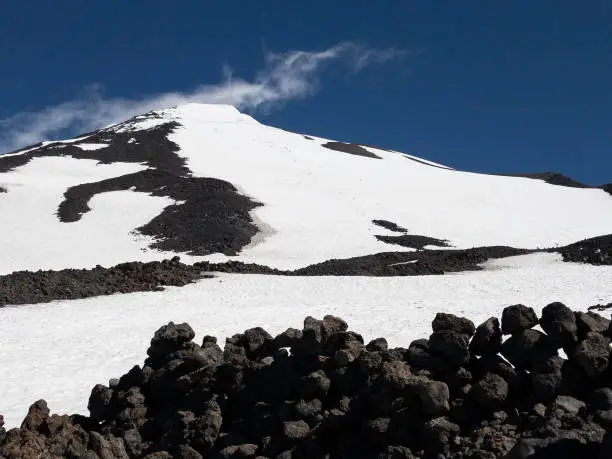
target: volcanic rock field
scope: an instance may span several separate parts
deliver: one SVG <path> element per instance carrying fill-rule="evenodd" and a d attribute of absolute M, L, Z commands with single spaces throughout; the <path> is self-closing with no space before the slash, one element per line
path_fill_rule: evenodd
<path fill-rule="evenodd" d="M 0 456 L 8 458 L 209 458 L 373 458 L 377 459 L 448 458 L 609 458 L 612 454 L 612 366 L 610 362 L 611 321 L 593 312 L 574 312 L 559 302 L 546 305 L 539 319 L 532 308 L 519 304 L 505 308 L 500 320 L 494 316 L 478 326 L 466 318 L 440 312 L 433 318 L 431 336 L 414 341 L 408 348 L 390 348 L 382 336 L 367 343 L 340 318 L 329 315 L 320 320 L 307 316 L 302 330 L 290 329 L 274 337 L 258 326 L 228 338 L 222 348 L 215 337 L 205 336 L 200 344 L 193 342 L 195 333 L 187 323 L 163 325 L 152 337 L 146 360 L 118 378 L 93 388 L 88 402 L 89 416 L 52 415 L 44 399 L 34 402 L 20 428 L 0 431 Z"/>

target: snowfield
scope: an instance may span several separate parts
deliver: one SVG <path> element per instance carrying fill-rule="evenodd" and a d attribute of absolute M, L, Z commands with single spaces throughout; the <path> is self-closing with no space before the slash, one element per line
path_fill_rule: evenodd
<path fill-rule="evenodd" d="M 388 234 L 371 223 L 371 219 L 385 219 L 407 228 L 409 233 L 449 240 L 457 249 L 489 245 L 507 245 L 520 248 L 553 247 L 608 233 L 612 230 L 612 197 L 600 189 L 576 189 L 551 185 L 539 180 L 469 173 L 435 167 L 407 159 L 402 154 L 369 148 L 383 160 L 357 156 L 320 147 L 326 140 L 305 137 L 250 121 L 230 107 L 212 107 L 222 113 L 220 122 L 210 122 L 211 114 L 196 103 L 177 108 L 173 113 L 181 125 L 169 138 L 181 147 L 179 154 L 186 158 L 188 167 L 198 176 L 213 176 L 237 185 L 245 194 L 264 204 L 253 213 L 275 231 L 261 243 L 243 252 L 240 260 L 286 269 L 297 268 L 332 258 L 345 258 L 385 251 L 402 249 L 376 240 L 373 234 Z M 229 122 L 233 111 L 237 121 Z M 227 257 L 210 257 L 216 261 Z"/>
<path fill-rule="evenodd" d="M 230 182 L 241 192 L 264 205 L 251 212 L 261 231 L 238 256 L 213 255 L 194 258 L 181 254 L 184 261 L 237 259 L 284 269 L 299 268 L 333 258 L 346 258 L 386 251 L 408 250 L 376 240 L 375 235 L 395 234 L 371 223 L 374 218 L 388 220 L 408 229 L 409 233 L 448 240 L 455 248 L 496 245 L 530 248 L 562 246 L 586 238 L 610 233 L 612 228 L 612 196 L 599 189 L 580 189 L 551 185 L 539 180 L 469 173 L 450 169 L 409 155 L 366 147 L 382 159 L 358 156 L 323 147 L 327 139 L 304 136 L 264 125 L 228 106 L 188 104 L 106 128 L 103 132 L 132 132 L 151 129 L 169 121 L 181 124 L 169 138 L 180 147 L 179 154 L 196 177 L 214 177 Z M 0 240 L 0 252 L 6 254 L 0 262 L 1 274 L 21 269 L 87 268 L 132 260 L 149 261 L 172 257 L 176 253 L 147 250 L 147 240 L 134 234 L 134 229 L 148 222 L 174 201 L 134 192 L 111 193 L 94 198 L 92 210 L 78 223 L 61 223 L 54 217 L 64 192 L 71 186 L 123 175 L 143 169 L 145 165 L 120 163 L 99 166 L 94 160 L 63 158 L 37 158 L 11 172 L 0 174 L 0 184 L 9 191 L 0 195 L 0 211 L 3 217 L 3 236 Z M 110 144 L 87 142 L 88 136 L 59 143 L 72 144 L 86 151 L 104 153 Z M 112 221 L 112 231 L 107 231 L 104 225 Z"/>
<path fill-rule="evenodd" d="M 0 332 L 3 342 L 0 352 L 1 383 L 0 388 L 0 409 L 9 428 L 19 425 L 31 402 L 44 397 L 54 413 L 87 413 L 86 405 L 91 390 L 96 383 L 107 384 L 110 378 L 119 376 L 137 364 L 142 365 L 153 332 L 170 321 L 187 322 L 195 329 L 198 343 L 206 333 L 217 337 L 222 345 L 226 337 L 260 325 L 274 335 L 290 327 L 302 328 L 303 319 L 309 315 L 320 318 L 329 313 L 344 318 L 352 330 L 362 333 L 366 341 L 379 336 L 386 336 L 391 346 L 408 346 L 412 340 L 430 336 L 432 318 L 440 311 L 464 315 L 478 324 L 492 316 L 500 316 L 503 307 L 519 302 L 535 308 L 538 315 L 543 305 L 560 300 L 575 309 L 584 309 L 591 305 L 612 301 L 612 272 L 611 268 L 563 263 L 557 254 L 536 254 L 488 262 L 486 271 L 439 276 L 377 278 L 369 277 L 286 277 L 251 275 L 222 275 L 180 288 L 169 288 L 162 292 L 138 293 L 30 306 L 8 307 L 0 310 Z"/>
<path fill-rule="evenodd" d="M 0 214 L 2 218 L 2 236 L 0 240 L 0 274 L 7 274 L 16 270 L 61 269 L 68 267 L 93 267 L 99 264 L 108 266 L 127 261 L 138 260 L 154 260 L 163 258 L 163 253 L 149 250 L 150 238 L 140 235 L 129 234 L 133 229 L 147 223 L 173 201 L 167 199 L 129 191 L 119 191 L 97 195 L 88 203 L 92 209 L 80 221 L 72 223 L 62 223 L 55 214 L 67 188 L 85 182 L 93 182 L 142 170 L 143 166 L 125 163 L 99 164 L 94 160 L 79 160 L 68 157 L 45 157 L 36 159 L 12 172 L 1 174 L 0 184 L 8 190 L 0 198 Z"/>
<path fill-rule="evenodd" d="M 365 147 L 381 159 L 355 155 L 324 147 L 328 139 L 299 135 L 264 125 L 230 107 L 189 104 L 105 128 L 101 138 L 78 144 L 96 134 L 57 143 L 63 152 L 76 146 L 92 158 L 112 151 L 112 132 L 133 135 L 125 144 L 139 145 L 148 139 L 139 133 L 172 121 L 180 124 L 168 138 L 176 143 L 194 177 L 214 177 L 231 183 L 242 193 L 263 205 L 250 212 L 259 231 L 236 257 L 214 254 L 200 257 L 149 249 L 152 239 L 134 232 L 174 203 L 174 199 L 128 190 L 95 194 L 88 204 L 91 210 L 74 223 L 62 223 L 56 214 L 68 188 L 146 170 L 147 164 L 120 162 L 103 164 L 94 159 L 79 159 L 69 156 L 37 157 L 9 172 L 0 172 L 2 231 L 0 239 L 0 275 L 22 270 L 89 268 L 131 261 L 153 261 L 180 255 L 183 262 L 239 260 L 289 270 L 335 258 L 346 258 L 390 251 L 412 250 L 378 241 L 375 235 L 398 235 L 371 222 L 375 219 L 387 220 L 407 229 L 409 234 L 443 239 L 459 249 L 503 244 L 519 248 L 540 248 L 566 245 L 582 239 L 612 233 L 612 196 L 600 189 L 580 189 L 551 185 L 539 180 L 462 172 L 398 152 Z M 142 363 L 153 332 L 170 321 L 190 323 L 200 341 L 204 333 L 224 338 L 259 325 L 274 335 L 290 327 L 301 328 L 305 316 L 338 315 L 367 340 L 384 335 L 392 346 L 408 346 L 412 340 L 429 336 L 434 315 L 441 311 L 465 316 L 477 323 L 501 314 L 503 307 L 520 302 L 539 310 L 552 301 L 562 301 L 575 310 L 612 301 L 612 268 L 562 262 L 559 254 L 541 253 L 486 262 L 484 271 L 415 277 L 294 277 L 224 274 L 179 288 L 43 304 L 0 308 L 0 410 L 8 427 L 18 426 L 33 401 L 45 397 L 54 413 L 84 413 L 91 388 Z M 9 155 L 13 159 L 36 148 Z"/>

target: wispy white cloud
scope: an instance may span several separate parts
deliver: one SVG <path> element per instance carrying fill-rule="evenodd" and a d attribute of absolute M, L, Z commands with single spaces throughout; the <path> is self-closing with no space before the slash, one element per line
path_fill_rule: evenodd
<path fill-rule="evenodd" d="M 368 66 L 381 64 L 403 57 L 407 52 L 397 49 L 374 49 L 347 41 L 321 51 L 290 51 L 282 53 L 265 53 L 263 70 L 260 70 L 251 82 L 235 76 L 229 67 L 222 68 L 222 80 L 217 84 L 200 85 L 191 91 L 154 94 L 141 99 L 104 98 L 101 85 L 93 85 L 87 89 L 84 96 L 53 106 L 46 107 L 38 111 L 19 113 L 5 119 L 0 119 L 0 153 L 10 151 L 45 140 L 53 139 L 68 132 L 74 134 L 95 129 L 130 118 L 135 115 L 153 110 L 191 102 L 234 105 L 241 110 L 249 112 L 277 109 L 287 102 L 307 97 L 315 93 L 319 87 L 321 76 L 327 65 L 341 64 L 347 72 L 358 72 Z"/>

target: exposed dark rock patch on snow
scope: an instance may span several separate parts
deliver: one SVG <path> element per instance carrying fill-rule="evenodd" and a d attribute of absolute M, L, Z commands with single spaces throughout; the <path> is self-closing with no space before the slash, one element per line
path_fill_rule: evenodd
<path fill-rule="evenodd" d="M 359 144 L 331 141 L 321 145 L 324 147 L 329 149 L 354 155 L 377 159 L 381 159 L 379 156 L 366 149 Z"/>
<path fill-rule="evenodd" d="M 169 122 L 150 129 L 125 132 L 118 133 L 110 129 L 97 132 L 83 141 L 72 144 L 68 144 L 70 148 L 65 152 L 77 158 L 94 159 L 103 163 L 128 162 L 145 164 L 152 168 L 171 173 L 178 176 L 183 175 L 189 175 L 190 171 L 186 165 L 185 160 L 176 154 L 180 148 L 175 143 L 170 141 L 167 136 L 180 125 L 175 122 Z M 97 150 L 82 150 L 78 147 L 79 143 L 108 143 L 110 146 Z"/>
<path fill-rule="evenodd" d="M 29 151 L 20 155 L 14 155 L 8 156 L 4 155 L 0 155 L 0 173 L 4 173 L 9 172 L 28 163 L 33 156 Z"/>
<path fill-rule="evenodd" d="M 313 138 L 307 135 L 304 135 L 303 137 L 308 140 L 314 140 Z"/>
<path fill-rule="evenodd" d="M 434 167 L 442 169 L 452 170 L 453 169 L 443 166 L 434 164 L 409 155 L 385 148 L 367 144 L 360 144 L 360 146 L 365 147 L 371 148 L 388 152 L 393 153 L 397 153 L 401 154 L 405 158 L 427 166 Z M 356 145 L 355 143 L 351 145 Z"/>
<path fill-rule="evenodd" d="M 85 138 L 72 143 L 53 143 L 19 155 L 0 157 L 0 172 L 6 172 L 26 164 L 35 157 L 54 156 L 70 156 L 81 159 L 93 159 L 102 163 L 126 162 L 148 165 L 151 169 L 94 183 L 86 183 L 72 187 L 65 192 L 65 200 L 59 205 L 58 216 L 62 222 L 77 222 L 83 214 L 89 210 L 88 201 L 97 194 L 110 191 L 127 190 L 133 188 L 137 191 L 149 193 L 155 196 L 164 196 L 180 202 L 165 208 L 163 212 L 150 222 L 136 230 L 145 235 L 154 237 L 156 241 L 150 246 L 156 249 L 200 255 L 215 253 L 235 255 L 245 246 L 258 231 L 249 214 L 250 210 L 261 205 L 240 194 L 231 183 L 212 178 L 193 178 L 183 159 L 177 154 L 179 147 L 168 139 L 168 135 L 179 126 L 176 122 L 167 122 L 152 128 L 142 130 L 132 129 L 133 124 L 158 115 L 152 113 L 137 117 L 115 126 L 80 136 Z M 87 150 L 79 148 L 81 143 L 109 145 L 101 149 Z"/>
<path fill-rule="evenodd" d="M 353 275 L 366 276 L 396 276 L 429 275 L 443 274 L 449 272 L 470 271 L 484 269 L 479 265 L 490 259 L 533 253 L 533 250 L 521 249 L 499 246 L 460 250 L 429 250 L 414 252 L 387 252 L 345 259 L 333 259 L 293 271 L 294 275 L 326 275 L 349 276 Z"/>
<path fill-rule="evenodd" d="M 166 171 L 149 169 L 139 172 L 92 183 L 81 184 L 70 188 L 65 194 L 65 200 L 59 205 L 58 216 L 62 222 L 77 222 L 85 212 L 89 211 L 88 202 L 96 194 L 113 191 L 134 189 L 135 191 L 149 193 L 154 196 L 164 196 L 180 202 L 167 207 L 149 223 L 137 229 L 142 234 L 155 237 L 156 241 L 151 247 L 165 251 L 184 252 L 195 255 L 205 255 L 213 253 L 222 253 L 226 255 L 236 255 L 243 246 L 247 245 L 258 230 L 248 212 L 259 205 L 239 193 L 234 186 L 227 182 L 217 179 L 178 176 Z"/>
<path fill-rule="evenodd" d="M 65 299 L 76 299 L 116 293 L 157 290 L 166 285 L 180 286 L 215 273 L 257 274 L 291 276 L 397 276 L 442 275 L 446 273 L 483 270 L 482 264 L 488 260 L 540 252 L 562 253 L 565 261 L 599 265 L 610 264 L 612 258 L 610 242 L 612 234 L 553 249 L 520 249 L 503 246 L 480 247 L 469 249 L 419 250 L 415 252 L 386 252 L 344 259 L 332 259 L 293 270 L 282 270 L 258 264 L 230 261 L 217 263 L 199 262 L 192 265 L 183 264 L 178 257 L 160 262 L 143 263 L 139 262 L 125 263 L 109 268 L 98 267 L 92 270 L 82 269 L 68 269 L 57 271 L 22 271 L 0 276 L 0 306 L 9 305 L 41 303 Z M 610 309 L 610 305 L 597 305 L 592 308 Z"/>
<path fill-rule="evenodd" d="M 67 269 L 56 271 L 22 271 L 0 276 L 0 306 L 41 303 L 58 300 L 77 299 L 110 294 L 161 290 L 165 285 L 182 286 L 215 273 L 260 274 L 290 276 L 398 276 L 437 275 L 452 272 L 483 269 L 478 265 L 488 259 L 523 254 L 529 251 L 504 247 L 486 247 L 467 250 L 430 250 L 418 252 L 389 252 L 347 259 L 331 260 L 295 270 L 281 270 L 262 265 L 231 261 L 218 263 L 200 262 L 191 265 L 183 264 L 178 257 L 160 262 L 133 262 L 120 264 L 109 268 L 99 266 L 93 269 Z"/>
<path fill-rule="evenodd" d="M 389 244 L 393 244 L 416 249 L 421 250 L 426 246 L 450 247 L 448 241 L 430 237 L 428 236 L 404 234 L 402 235 L 396 235 L 392 236 L 386 235 L 375 235 L 376 239 Z"/>
<path fill-rule="evenodd" d="M 7 191 L 6 189 L 1 186 L 0 187 L 0 193 L 6 193 Z"/>
<path fill-rule="evenodd" d="M 52 156 L 69 156 L 80 159 L 91 159 L 106 164 L 118 162 L 145 164 L 152 168 L 169 172 L 176 175 L 187 175 L 191 173 L 185 164 L 185 160 L 176 154 L 179 148 L 176 144 L 168 140 L 167 136 L 179 125 L 175 122 L 169 122 L 150 129 L 125 132 L 116 132 L 111 128 L 87 134 L 82 135 L 85 139 L 71 143 L 52 143 L 24 153 L 20 155 L 6 156 L 0 156 L 0 172 L 7 172 L 24 165 L 34 158 Z M 79 144 L 91 144 L 89 143 L 108 144 L 105 148 L 93 150 L 85 150 L 78 147 Z M 122 124 L 126 125 L 134 120 Z"/>
<path fill-rule="evenodd" d="M 186 323 L 168 323 L 154 333 L 145 361 L 119 378 L 93 388 L 88 402 L 89 416 L 51 416 L 45 400 L 34 402 L 21 427 L 6 432 L 0 427 L 0 456 L 10 459 L 37 457 L 121 458 L 384 459 L 483 459 L 506 458 L 604 459 L 612 457 L 612 367 L 610 363 L 610 321 L 594 313 L 573 312 L 560 302 L 546 306 L 539 321 L 546 334 L 532 328 L 533 322 L 516 321 L 514 315 L 528 308 L 509 307 L 500 321 L 493 316 L 478 327 L 468 319 L 445 313 L 432 314 L 432 335 L 412 342 L 408 348 L 390 348 L 384 337 L 367 342 L 340 318 L 327 315 L 321 321 L 307 316 L 301 330 L 291 328 L 274 337 L 258 326 L 226 339 L 223 350 L 214 337 L 205 336 L 200 344 L 193 341 L 196 332 Z M 508 340 L 501 343 L 505 320 L 517 324 Z M 557 336 L 564 336 L 566 359 L 559 356 Z"/>
<path fill-rule="evenodd" d="M 138 262 L 123 263 L 110 268 L 98 267 L 91 269 L 67 269 L 56 271 L 22 271 L 0 276 L 0 306 L 41 303 L 57 300 L 68 300 L 120 293 L 163 290 L 163 286 L 183 286 L 196 280 L 210 276 L 203 273 L 198 267 L 182 264 L 177 257 L 171 260 L 144 263 Z"/>
<path fill-rule="evenodd" d="M 586 263 L 596 265 L 612 265 L 612 234 L 608 235 L 587 239 L 571 244 L 560 249 L 560 253 L 562 254 L 564 261 Z"/>
<path fill-rule="evenodd" d="M 377 219 L 371 221 L 376 225 L 384 228 L 391 231 L 403 233 L 406 233 L 407 231 L 406 229 L 400 226 L 395 223 L 385 220 Z"/>
<path fill-rule="evenodd" d="M 593 188 L 570 178 L 559 173 L 553 172 L 545 172 L 543 173 L 513 174 L 498 174 L 496 175 L 519 177 L 537 179 L 542 180 L 550 184 L 569 187 L 580 188 Z"/>
<path fill-rule="evenodd" d="M 494 175 L 507 176 L 529 178 L 542 180 L 550 184 L 575 188 L 592 189 L 602 189 L 607 193 L 612 195 L 612 183 L 599 186 L 592 186 L 581 183 L 559 173 L 553 172 L 546 172 L 544 173 L 520 174 L 496 174 Z"/>
<path fill-rule="evenodd" d="M 483 270 L 482 263 L 488 260 L 540 252 L 564 252 L 565 261 L 596 264 L 602 264 L 602 253 L 608 254 L 604 261 L 609 264 L 610 256 L 610 245 L 606 252 L 597 253 L 587 251 L 588 247 L 578 243 L 557 249 L 520 249 L 502 246 L 482 247 L 470 249 L 423 250 L 413 252 L 386 252 L 345 259 L 333 259 L 294 270 L 282 270 L 258 264 L 230 261 L 217 263 L 199 262 L 192 265 L 183 264 L 178 257 L 161 262 L 139 263 L 141 262 L 125 263 L 109 268 L 98 267 L 92 270 L 82 269 L 68 269 L 57 271 L 22 271 L 0 276 L 0 306 L 9 305 L 41 303 L 66 299 L 76 299 L 109 294 L 157 290 L 166 285 L 181 286 L 216 273 L 257 274 L 288 276 L 397 276 L 442 275 L 446 273 Z M 611 305 L 597 305 L 592 308 L 608 309 Z M 604 239 L 609 242 L 611 236 L 596 239 Z"/>

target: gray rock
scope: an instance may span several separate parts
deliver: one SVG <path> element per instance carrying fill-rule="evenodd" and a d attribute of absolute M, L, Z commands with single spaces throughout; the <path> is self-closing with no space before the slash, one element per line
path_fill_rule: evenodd
<path fill-rule="evenodd" d="M 378 455 L 377 459 L 416 459 L 409 448 L 402 446 L 387 446 L 383 452 Z"/>
<path fill-rule="evenodd" d="M 143 451 L 145 446 L 142 441 L 141 435 L 137 429 L 133 428 L 125 431 L 122 435 L 127 453 L 132 457 L 140 457 Z"/>
<path fill-rule="evenodd" d="M 557 355 L 556 349 L 547 336 L 539 331 L 532 329 L 527 329 L 514 334 L 503 343 L 501 353 L 511 364 L 520 369 L 524 369 L 531 370 L 533 359 L 540 360 Z"/>
<path fill-rule="evenodd" d="M 305 421 L 299 420 L 297 421 L 290 421 L 284 422 L 282 428 L 282 432 L 285 438 L 292 440 L 299 440 L 305 438 L 310 435 L 310 427 Z"/>
<path fill-rule="evenodd" d="M 300 379 L 298 388 L 300 396 L 304 399 L 320 398 L 325 396 L 329 390 L 331 385 L 331 381 L 323 370 L 318 370 Z"/>
<path fill-rule="evenodd" d="M 555 372 L 553 373 L 531 373 L 532 393 L 534 401 L 547 403 L 551 401 L 555 398 L 562 386 L 563 380 L 562 372 Z"/>
<path fill-rule="evenodd" d="M 295 405 L 295 409 L 296 413 L 300 418 L 305 419 L 309 419 L 314 417 L 322 412 L 322 401 L 318 399 L 314 399 L 309 401 L 299 400 Z"/>
<path fill-rule="evenodd" d="M 386 383 L 395 389 L 401 390 L 407 386 L 412 379 L 412 374 L 410 370 L 410 366 L 406 363 L 401 361 L 394 361 L 390 362 L 384 362 L 381 369 L 382 377 Z"/>
<path fill-rule="evenodd" d="M 469 339 L 466 335 L 450 330 L 442 330 L 433 333 L 430 337 L 429 342 L 429 348 L 433 354 L 443 357 L 452 364 L 457 366 L 461 366 L 469 360 L 469 353 L 468 351 Z"/>
<path fill-rule="evenodd" d="M 347 344 L 349 345 L 343 349 L 338 350 L 334 355 L 334 359 L 337 365 L 342 366 L 346 366 L 355 361 L 364 350 L 365 346 L 357 341 L 353 341 Z"/>
<path fill-rule="evenodd" d="M 366 346 L 366 350 L 370 351 L 371 352 L 377 352 L 386 351 L 388 348 L 388 344 L 386 339 L 384 338 L 376 338 L 368 343 Z"/>
<path fill-rule="evenodd" d="M 391 419 L 388 417 L 381 417 L 379 418 L 373 419 L 366 422 L 364 426 L 364 433 L 375 441 L 380 441 L 384 436 L 387 432 Z"/>
<path fill-rule="evenodd" d="M 582 411 L 586 409 L 586 404 L 583 402 L 573 397 L 563 395 L 559 395 L 555 400 L 553 404 L 553 408 L 561 409 L 565 412 L 570 414 L 575 415 Z"/>
<path fill-rule="evenodd" d="M 260 327 L 256 327 L 245 331 L 244 336 L 244 341 L 243 343 L 247 351 L 247 353 L 251 354 L 255 352 L 261 348 L 267 343 L 272 341 L 274 339 L 272 337 L 267 331 Z"/>
<path fill-rule="evenodd" d="M 612 388 L 608 387 L 604 387 L 596 390 L 593 393 L 590 400 L 591 407 L 595 410 L 604 410 L 604 411 L 612 409 Z"/>
<path fill-rule="evenodd" d="M 471 320 L 451 314 L 445 313 L 437 313 L 432 323 L 432 330 L 435 332 L 446 330 L 454 331 L 455 332 L 466 335 L 471 338 L 475 331 L 475 325 Z"/>
<path fill-rule="evenodd" d="M 439 381 L 426 381 L 418 385 L 418 392 L 424 414 L 431 417 L 444 415 L 449 411 L 450 407 L 449 401 L 450 397 L 450 392 L 446 383 Z"/>
<path fill-rule="evenodd" d="M 498 353 L 501 347 L 502 341 L 502 335 L 498 318 L 492 317 L 477 327 L 469 346 L 470 351 L 476 355 L 482 355 L 489 354 L 493 355 Z"/>
<path fill-rule="evenodd" d="M 592 311 L 586 312 L 574 312 L 575 316 L 579 339 L 584 339 L 589 332 L 597 332 L 605 335 L 610 325 L 611 321 Z"/>
<path fill-rule="evenodd" d="M 460 432 L 460 428 L 457 424 L 453 423 L 444 417 L 438 417 L 427 422 L 424 426 L 424 439 L 426 440 L 425 444 L 428 452 L 443 454 L 448 454 L 450 451 L 450 444 Z"/>
<path fill-rule="evenodd" d="M 517 304 L 505 308 L 502 313 L 501 330 L 504 335 L 520 333 L 522 331 L 533 327 L 538 324 L 538 318 L 533 308 L 525 306 L 521 304 Z"/>
<path fill-rule="evenodd" d="M 608 366 L 610 354 L 609 339 L 598 333 L 594 332 L 589 332 L 584 340 L 578 344 L 570 356 L 570 360 L 574 362 L 584 370 L 588 377 L 594 378 L 606 370 Z"/>
<path fill-rule="evenodd" d="M 365 373 L 369 374 L 374 372 L 380 368 L 383 362 L 383 358 L 379 352 L 371 352 L 367 351 L 360 354 L 357 359 L 357 364 L 361 370 Z"/>
<path fill-rule="evenodd" d="M 275 348 L 280 348 L 289 347 L 290 348 L 298 342 L 302 337 L 302 330 L 292 328 L 288 328 L 288 329 L 276 336 L 273 341 Z"/>
<path fill-rule="evenodd" d="M 181 459 L 203 459 L 203 456 L 201 454 L 191 447 L 187 445 L 181 445 L 178 449 L 178 457 Z"/>
<path fill-rule="evenodd" d="M 191 327 L 186 323 L 175 324 L 174 322 L 169 322 L 168 325 L 163 326 L 155 332 L 154 336 L 151 341 L 151 345 L 147 353 L 151 358 L 159 354 L 167 354 L 175 351 L 181 348 L 183 344 L 191 341 L 195 337 L 195 333 Z"/>
<path fill-rule="evenodd" d="M 554 302 L 543 308 L 540 323 L 541 326 L 548 336 L 551 343 L 557 348 L 572 348 L 577 341 L 577 329 L 576 320 L 573 312 L 566 306 L 559 302 Z"/>
<path fill-rule="evenodd" d="M 141 458 L 144 459 L 173 459 L 173 457 L 169 452 L 165 451 L 159 451 L 147 455 Z"/>
<path fill-rule="evenodd" d="M 87 407 L 90 413 L 91 418 L 99 421 L 105 418 L 113 395 L 113 390 L 101 384 L 97 384 L 92 390 Z"/>
<path fill-rule="evenodd" d="M 502 406 L 505 402 L 508 396 L 509 388 L 508 384 L 501 376 L 491 373 L 487 373 L 482 379 L 472 386 L 469 395 L 474 401 L 484 408 L 490 410 L 494 410 Z"/>
<path fill-rule="evenodd" d="M 322 324 L 322 329 L 324 333 L 324 338 L 327 338 L 332 335 L 336 333 L 345 332 L 348 328 L 348 324 L 341 318 L 330 315 L 326 315 L 323 319 Z"/>
<path fill-rule="evenodd" d="M 257 452 L 258 446 L 254 444 L 243 444 L 237 445 L 228 446 L 224 448 L 219 451 L 219 458 L 222 459 L 252 458 L 254 458 Z"/>

